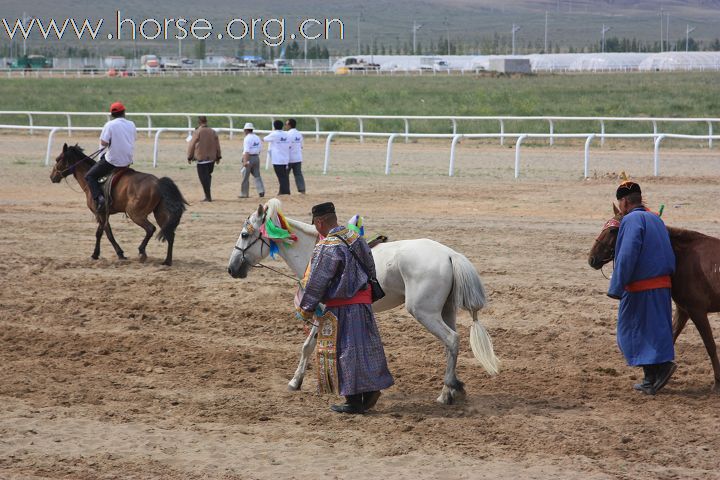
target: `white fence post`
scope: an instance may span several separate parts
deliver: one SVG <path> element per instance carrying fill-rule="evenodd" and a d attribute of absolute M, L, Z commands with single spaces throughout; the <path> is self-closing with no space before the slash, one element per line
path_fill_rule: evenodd
<path fill-rule="evenodd" d="M 151 117 L 150 115 L 146 115 L 147 121 L 147 129 L 148 127 L 147 135 L 149 139 L 151 136 L 152 122 Z"/>
<path fill-rule="evenodd" d="M 399 135 L 396 133 L 394 133 L 389 136 L 388 140 L 386 156 L 385 170 L 385 174 L 388 175 L 390 174 L 393 140 Z"/>
<path fill-rule="evenodd" d="M 515 161 L 515 172 L 514 174 L 515 178 L 518 178 L 520 173 L 520 153 L 521 145 L 522 141 L 528 136 L 525 134 L 523 134 L 518 137 L 516 144 Z"/>
<path fill-rule="evenodd" d="M 662 134 L 655 139 L 654 146 L 654 176 L 659 176 L 659 154 L 660 142 L 664 139 L 666 135 Z"/>
<path fill-rule="evenodd" d="M 504 135 L 505 131 L 504 127 L 504 123 L 503 119 L 499 119 L 500 125 L 500 135 L 501 133 L 500 140 L 500 145 L 503 146 L 504 144 Z"/>
<path fill-rule="evenodd" d="M 549 135 L 550 133 L 549 141 L 549 145 L 554 145 L 554 123 L 552 119 L 548 119 L 549 125 Z"/>
<path fill-rule="evenodd" d="M 229 139 L 232 139 L 234 135 L 234 124 L 233 117 L 230 115 L 227 116 L 227 117 L 229 121 Z"/>
<path fill-rule="evenodd" d="M 159 140 L 161 133 L 166 129 L 160 128 L 159 128 L 156 133 L 154 142 L 153 155 L 153 168 L 157 167 L 158 156 L 159 144 Z"/>
<path fill-rule="evenodd" d="M 587 138 L 585 143 L 584 160 L 584 178 L 589 178 L 589 159 L 590 145 L 592 141 L 595 137 L 595 134 L 590 134 Z"/>
<path fill-rule="evenodd" d="M 451 144 L 449 167 L 448 175 L 452 177 L 454 174 L 454 169 L 456 152 L 456 148 L 457 144 L 462 136 L 463 135 L 455 134 L 453 137 Z"/>
<path fill-rule="evenodd" d="M 364 130 L 363 119 L 362 117 L 358 117 L 359 131 L 360 135 L 359 136 L 359 141 L 360 143 L 364 143 L 364 135 L 363 137 Z"/>
<path fill-rule="evenodd" d="M 407 118 L 404 118 L 405 132 L 405 143 L 409 143 L 409 136 L 408 138 L 409 132 L 409 122 Z"/>
<path fill-rule="evenodd" d="M 707 121 L 708 127 L 708 137 L 709 135 L 708 142 L 708 148 L 712 148 L 713 140 L 712 138 L 713 132 L 712 122 L 711 121 Z"/>
<path fill-rule="evenodd" d="M 315 125 L 315 138 L 316 142 L 319 142 L 320 135 L 320 124 L 319 119 L 318 117 L 314 117 Z"/>
<path fill-rule="evenodd" d="M 33 117 L 31 113 L 26 114 L 28 115 L 29 120 L 30 134 L 32 135 L 34 134 L 33 125 Z"/>
<path fill-rule="evenodd" d="M 68 112 L 66 115 L 67 119 L 68 135 L 68 136 L 72 137 L 72 127 L 71 116 Z"/>
<path fill-rule="evenodd" d="M 56 132 L 62 128 L 60 127 L 51 128 L 48 138 L 47 148 L 45 162 L 45 166 L 49 166 L 53 138 Z"/>
<path fill-rule="evenodd" d="M 330 150 L 330 146 L 332 139 L 334 136 L 336 132 L 330 132 L 327 137 L 326 141 L 325 152 L 325 156 L 323 168 L 323 175 L 327 174 L 329 164 Z"/>
<path fill-rule="evenodd" d="M 605 124 L 604 119 L 602 119 L 600 120 L 601 132 L 601 147 L 603 147 L 605 142 Z"/>
<path fill-rule="evenodd" d="M 452 118 L 452 124 L 453 132 L 452 130 L 453 135 L 456 135 L 457 133 L 457 120 L 454 118 Z"/>

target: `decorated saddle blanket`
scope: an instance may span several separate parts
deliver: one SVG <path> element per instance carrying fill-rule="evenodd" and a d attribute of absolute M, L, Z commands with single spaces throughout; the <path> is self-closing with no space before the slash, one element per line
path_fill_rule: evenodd
<path fill-rule="evenodd" d="M 98 180 L 103 189 L 103 193 L 106 200 L 106 205 L 112 205 L 112 190 L 121 177 L 127 173 L 136 171 L 134 169 L 127 167 L 116 167 L 111 173 L 106 176 Z"/>

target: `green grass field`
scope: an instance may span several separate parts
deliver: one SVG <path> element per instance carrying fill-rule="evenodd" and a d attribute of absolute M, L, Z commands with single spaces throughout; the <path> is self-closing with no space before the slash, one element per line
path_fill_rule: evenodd
<path fill-rule="evenodd" d="M 122 100 L 130 112 L 167 112 L 410 115 L 514 115 L 720 117 L 720 81 L 717 73 L 634 73 L 629 74 L 573 75 L 546 75 L 511 78 L 501 77 L 452 76 L 424 77 L 401 76 L 393 77 L 260 77 L 41 79 L 5 79 L 0 82 L 4 110 L 105 111 L 112 101 Z M 414 121 L 412 127 L 413 132 L 451 132 L 450 122 Z M 322 130 L 357 130 L 357 122 L 350 120 L 322 120 Z M 402 121 L 375 121 L 366 123 L 366 131 L 400 131 Z M 459 125 L 459 132 L 497 131 L 497 122 L 475 122 Z M 523 122 L 523 125 L 507 123 L 506 131 L 548 131 L 546 122 Z M 680 133 L 707 133 L 707 126 L 668 125 L 662 130 Z M 607 131 L 647 131 L 647 125 L 630 124 L 612 124 Z M 158 126 L 185 126 L 182 118 L 158 118 L 152 122 Z M 74 125 L 101 125 L 103 118 L 75 118 Z M 27 116 L 0 116 L 1 123 L 27 123 Z M 65 117 L 36 119 L 36 124 L 64 124 Z M 300 123 L 300 129 L 314 129 L 314 123 L 310 120 Z M 225 119 L 217 119 L 213 126 L 227 126 Z M 597 130 L 597 124 L 588 124 L 587 129 Z M 586 128 L 576 124 L 575 131 Z M 144 119 L 138 119 L 138 125 L 144 125 Z"/>

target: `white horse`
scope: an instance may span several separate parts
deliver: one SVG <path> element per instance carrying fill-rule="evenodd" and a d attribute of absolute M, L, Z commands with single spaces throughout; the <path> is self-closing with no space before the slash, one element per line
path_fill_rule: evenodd
<path fill-rule="evenodd" d="M 464 396 L 464 384 L 456 377 L 456 367 L 459 345 L 459 336 L 456 332 L 456 309 L 461 308 L 470 312 L 474 321 L 470 331 L 470 341 L 473 354 L 490 375 L 498 373 L 499 361 L 495 355 L 490 337 L 479 321 L 477 313 L 486 305 L 485 291 L 477 271 L 467 258 L 444 245 L 428 239 L 416 239 L 383 243 L 372 249 L 378 279 L 387 296 L 373 304 L 374 312 L 384 311 L 406 303 L 406 310 L 445 345 L 447 361 L 443 389 L 437 401 L 443 404 L 451 404 Z M 269 217 L 276 226 L 281 204 L 278 199 L 271 199 L 265 207 L 261 206 L 247 218 L 229 260 L 228 273 L 234 278 L 245 278 L 249 270 L 270 254 L 270 240 L 261 234 L 261 227 Z M 304 275 L 319 234 L 312 225 L 286 218 L 298 240 L 290 246 L 278 241 L 279 254 L 299 280 Z M 299 365 L 289 385 L 290 390 L 300 390 L 308 360 L 316 345 L 317 328 L 313 326 L 303 346 Z"/>

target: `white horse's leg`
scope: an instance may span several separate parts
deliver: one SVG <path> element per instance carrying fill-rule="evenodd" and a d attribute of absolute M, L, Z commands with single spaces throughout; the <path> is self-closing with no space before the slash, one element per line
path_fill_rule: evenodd
<path fill-rule="evenodd" d="M 464 398 L 465 394 L 464 383 L 457 378 L 456 373 L 456 369 L 458 350 L 453 351 L 446 346 L 447 368 L 446 373 L 445 384 L 438 400 L 438 402 L 445 404 L 452 404 Z M 443 320 L 447 326 L 457 334 L 456 329 L 456 309 L 453 301 L 449 298 L 443 307 L 442 314 Z M 454 388 L 447 385 L 456 385 Z"/>
<path fill-rule="evenodd" d="M 406 305 L 408 311 L 424 326 L 446 346 L 447 363 L 443 389 L 437 401 L 443 404 L 452 404 L 454 399 L 452 391 L 464 392 L 463 386 L 456 376 L 455 369 L 459 347 L 459 335 L 445 323 L 441 312 L 446 301 L 437 301 L 436 296 L 427 291 L 428 295 L 418 295 L 408 301 Z"/>
<path fill-rule="evenodd" d="M 303 381 L 307 365 L 307 361 L 314 350 L 317 342 L 317 326 L 312 326 L 309 334 L 305 341 L 301 350 L 301 354 L 299 364 L 293 377 L 288 384 L 288 389 L 295 391 L 300 389 Z"/>

